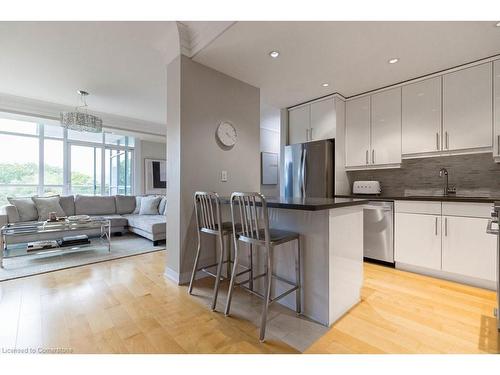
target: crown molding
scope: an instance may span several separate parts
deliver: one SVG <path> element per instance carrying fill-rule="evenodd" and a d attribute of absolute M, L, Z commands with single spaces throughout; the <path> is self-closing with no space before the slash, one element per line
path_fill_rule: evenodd
<path fill-rule="evenodd" d="M 190 58 L 193 57 L 209 45 L 221 35 L 229 28 L 237 22 L 229 21 L 203 21 L 183 22 L 177 21 L 181 53 Z"/>

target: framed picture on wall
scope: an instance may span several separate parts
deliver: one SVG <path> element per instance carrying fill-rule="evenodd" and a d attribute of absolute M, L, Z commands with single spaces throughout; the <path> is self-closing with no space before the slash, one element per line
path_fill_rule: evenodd
<path fill-rule="evenodd" d="M 261 152 L 261 181 L 262 185 L 276 185 L 278 182 L 278 154 L 276 153 L 265 152 Z"/>
<path fill-rule="evenodd" d="M 154 159 L 145 159 L 145 194 L 166 194 L 167 180 L 167 169 L 166 160 Z"/>

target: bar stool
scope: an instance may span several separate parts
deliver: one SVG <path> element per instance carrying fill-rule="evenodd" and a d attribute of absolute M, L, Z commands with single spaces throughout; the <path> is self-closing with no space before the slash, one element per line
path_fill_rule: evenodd
<path fill-rule="evenodd" d="M 300 235 L 297 233 L 273 229 L 269 229 L 269 222 L 266 198 L 259 193 L 246 193 L 236 192 L 231 195 L 230 203 L 233 226 L 233 236 L 235 252 L 233 267 L 226 304 L 225 315 L 229 316 L 232 294 L 234 286 L 239 286 L 250 292 L 264 299 L 264 304 L 261 317 L 260 341 L 264 342 L 269 305 L 295 291 L 296 295 L 296 314 L 301 314 L 301 274 L 300 260 L 301 256 L 300 243 Z M 248 279 L 238 283 L 234 282 L 237 276 L 238 258 L 238 241 L 250 244 L 250 258 L 252 258 L 253 247 L 260 249 L 265 249 L 265 272 L 259 275 L 253 276 L 253 260 L 250 261 L 250 275 Z M 295 260 L 295 281 L 291 281 L 273 274 L 273 251 L 274 247 L 297 239 L 297 252 Z M 290 285 L 290 289 L 275 297 L 271 298 L 271 286 L 273 278 Z M 265 276 L 265 290 L 263 295 L 253 290 L 253 281 Z M 236 211 L 238 211 L 241 225 L 241 230 L 236 227 L 235 220 Z M 259 223 L 257 206 L 261 207 L 262 219 Z M 249 283 L 249 287 L 244 286 Z"/>
<path fill-rule="evenodd" d="M 195 192 L 194 197 L 194 202 L 197 230 L 198 243 L 196 255 L 189 286 L 187 293 L 192 294 L 194 280 L 198 271 L 201 271 L 215 278 L 215 284 L 211 309 L 215 311 L 220 281 L 230 277 L 230 267 L 232 263 L 231 256 L 231 236 L 233 232 L 233 225 L 229 222 L 222 222 L 220 206 L 220 199 L 218 194 L 213 192 Z M 198 264 L 201 250 L 201 233 L 204 233 L 216 236 L 220 247 L 220 255 L 218 261 L 215 263 L 204 267 L 198 268 Z M 227 270 L 226 278 L 221 276 L 223 264 L 227 264 Z M 216 274 L 211 273 L 208 269 L 216 266 Z M 228 243 L 227 249 L 224 242 L 224 236 L 227 236 Z M 224 254 L 227 250 L 227 259 L 224 261 Z"/>

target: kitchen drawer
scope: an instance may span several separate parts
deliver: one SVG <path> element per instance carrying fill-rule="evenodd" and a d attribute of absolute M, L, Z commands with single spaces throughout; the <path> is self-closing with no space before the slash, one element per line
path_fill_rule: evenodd
<path fill-rule="evenodd" d="M 441 202 L 429 201 L 395 201 L 395 212 L 398 213 L 428 214 L 433 215 L 441 215 Z"/>
<path fill-rule="evenodd" d="M 487 218 L 491 218 L 491 212 L 493 207 L 493 203 L 480 203 L 446 202 L 442 202 L 442 216 L 459 216 L 464 217 Z"/>

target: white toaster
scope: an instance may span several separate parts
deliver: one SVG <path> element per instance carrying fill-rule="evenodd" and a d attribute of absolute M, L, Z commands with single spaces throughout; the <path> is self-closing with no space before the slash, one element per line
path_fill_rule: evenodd
<path fill-rule="evenodd" d="M 353 194 L 380 194 L 381 192 L 381 185 L 379 181 L 355 181 L 353 184 Z"/>

